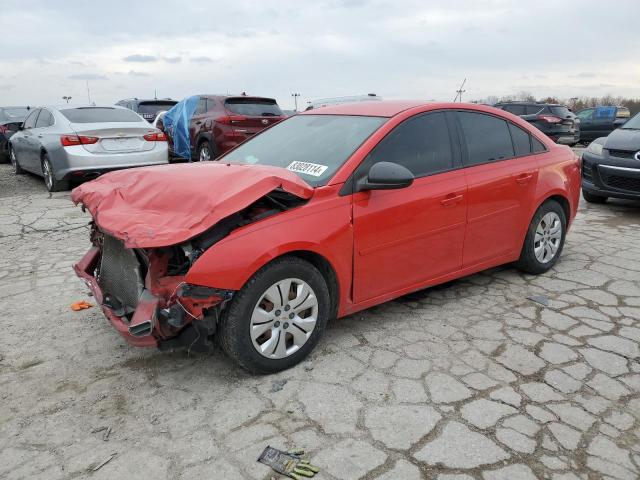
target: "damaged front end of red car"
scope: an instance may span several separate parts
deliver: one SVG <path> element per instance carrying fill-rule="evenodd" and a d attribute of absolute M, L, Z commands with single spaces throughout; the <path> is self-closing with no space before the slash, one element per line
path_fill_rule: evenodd
<path fill-rule="evenodd" d="M 239 165 L 204 162 L 185 166 L 162 166 L 112 172 L 72 190 L 72 200 L 91 213 L 91 248 L 74 268 L 78 276 L 87 284 L 112 325 L 132 345 L 165 349 L 186 347 L 194 351 L 209 351 L 213 347 L 212 338 L 216 331 L 222 310 L 235 292 L 221 288 L 190 284 L 184 281 L 190 268 L 204 252 L 238 228 L 301 205 L 313 195 L 313 189 L 292 172 L 274 167 Z"/>
<path fill-rule="evenodd" d="M 144 249 L 126 249 L 122 241 L 102 232 L 92 223 L 92 247 L 74 267 L 77 274 L 91 290 L 97 302 L 115 329 L 132 345 L 143 347 L 157 347 L 161 349 L 172 349 L 186 347 L 193 351 L 208 352 L 214 347 L 210 339 L 216 330 L 221 310 L 225 302 L 231 299 L 233 291 L 188 284 L 183 280 L 189 263 L 179 247 Z"/>

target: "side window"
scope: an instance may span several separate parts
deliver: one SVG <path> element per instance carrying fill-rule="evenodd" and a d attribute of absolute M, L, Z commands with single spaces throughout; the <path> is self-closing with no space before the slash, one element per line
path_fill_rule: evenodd
<path fill-rule="evenodd" d="M 527 105 L 526 108 L 526 113 L 527 115 L 538 114 L 544 108 L 538 105 Z"/>
<path fill-rule="evenodd" d="M 593 115 L 594 109 L 585 109 L 580 111 L 575 115 L 582 121 L 584 121 L 591 120 Z"/>
<path fill-rule="evenodd" d="M 525 156 L 531 154 L 531 148 L 530 135 L 519 127 L 513 124 L 509 123 L 509 128 L 515 151 L 516 156 Z"/>
<path fill-rule="evenodd" d="M 27 116 L 23 124 L 25 129 L 27 129 L 34 128 L 38 114 L 40 110 L 36 108 L 31 114 Z"/>
<path fill-rule="evenodd" d="M 533 153 L 539 153 L 544 152 L 546 151 L 546 147 L 538 140 L 534 137 L 532 135 L 531 139 L 532 143 L 532 147 Z"/>
<path fill-rule="evenodd" d="M 196 109 L 195 114 L 203 114 L 207 112 L 207 99 L 205 98 L 200 98 L 197 105 Z"/>
<path fill-rule="evenodd" d="M 465 166 L 471 166 L 510 158 L 514 156 L 514 150 L 508 126 L 506 121 L 486 114 L 471 112 L 458 112 L 458 115 L 467 149 L 468 156 Z"/>
<path fill-rule="evenodd" d="M 594 120 L 599 121 L 612 121 L 615 117 L 616 111 L 616 107 L 596 107 L 594 114 Z"/>
<path fill-rule="evenodd" d="M 440 112 L 435 112 L 408 119 L 399 125 L 382 140 L 374 149 L 367 160 L 365 165 L 370 166 L 378 162 L 386 161 L 400 164 L 407 168 L 417 177 L 425 176 L 451 170 L 454 166 L 448 127 L 444 113 Z"/>
<path fill-rule="evenodd" d="M 515 115 L 524 115 L 525 113 L 525 106 L 523 105 L 508 105 L 504 107 L 505 110 Z"/>
<path fill-rule="evenodd" d="M 39 116 L 38 117 L 35 127 L 38 128 L 48 127 L 50 126 L 54 123 L 52 114 L 47 110 L 46 109 L 42 109 Z"/>

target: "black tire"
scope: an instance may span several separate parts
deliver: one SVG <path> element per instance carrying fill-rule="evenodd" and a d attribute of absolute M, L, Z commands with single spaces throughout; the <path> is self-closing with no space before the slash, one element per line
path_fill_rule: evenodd
<path fill-rule="evenodd" d="M 215 151 L 211 144 L 208 140 L 203 140 L 199 146 L 197 152 L 197 161 L 209 161 L 214 160 L 216 156 Z M 208 159 L 203 157 L 204 152 L 208 152 Z"/>
<path fill-rule="evenodd" d="M 7 163 L 8 163 L 10 159 L 9 155 L 8 144 L 5 142 L 1 143 L 0 144 L 0 164 Z"/>
<path fill-rule="evenodd" d="M 516 263 L 516 267 L 524 272 L 532 274 L 540 274 L 545 272 L 552 268 L 557 262 L 561 255 L 566 237 L 566 231 L 567 221 L 565 213 L 561 205 L 557 202 L 553 200 L 548 200 L 539 207 L 532 219 L 526 234 L 520 258 Z M 554 256 L 548 262 L 542 262 L 537 258 L 534 250 L 536 230 L 541 222 L 542 218 L 550 212 L 554 213 L 559 217 L 561 224 L 561 236 L 559 246 Z"/>
<path fill-rule="evenodd" d="M 230 304 L 224 311 L 218 335 L 218 339 L 225 353 L 247 371 L 262 374 L 273 373 L 290 368 L 304 359 L 316 345 L 325 330 L 330 315 L 331 305 L 329 291 L 325 280 L 321 273 L 310 263 L 297 257 L 286 256 L 273 261 L 262 268 L 235 294 Z M 311 335 L 299 349 L 290 355 L 280 359 L 267 358 L 259 353 L 254 346 L 250 335 L 251 317 L 255 306 L 269 288 L 282 280 L 289 278 L 297 278 L 307 283 L 315 292 L 318 303 L 318 313 L 315 327 Z"/>
<path fill-rule="evenodd" d="M 14 174 L 19 175 L 26 173 L 21 167 L 18 160 L 16 155 L 15 152 L 11 146 L 9 146 L 9 154 L 11 163 L 13 167 Z"/>
<path fill-rule="evenodd" d="M 585 201 L 589 202 L 587 203 L 601 204 L 605 203 L 607 201 L 608 197 L 595 194 L 588 192 L 589 191 L 582 190 L 582 195 Z"/>
<path fill-rule="evenodd" d="M 56 192 L 69 190 L 70 184 L 68 179 L 57 180 L 55 175 L 55 171 L 49 159 L 48 155 L 45 152 L 42 157 L 42 169 L 46 187 L 49 192 Z"/>

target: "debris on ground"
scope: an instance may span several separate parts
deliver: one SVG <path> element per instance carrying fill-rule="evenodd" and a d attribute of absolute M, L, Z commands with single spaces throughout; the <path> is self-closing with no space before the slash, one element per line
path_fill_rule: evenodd
<path fill-rule="evenodd" d="M 71 304 L 71 309 L 74 311 L 78 311 L 86 309 L 93 307 L 94 306 L 90 303 L 85 301 L 79 301 Z"/>
<path fill-rule="evenodd" d="M 103 441 L 108 441 L 110 434 L 112 430 L 111 426 L 109 426 L 106 430 L 103 435 Z"/>
<path fill-rule="evenodd" d="M 545 306 L 549 306 L 550 302 L 549 298 L 543 295 L 534 295 L 527 297 L 527 299 Z"/>
<path fill-rule="evenodd" d="M 284 379 L 280 379 L 282 380 L 276 380 L 272 381 L 271 389 L 271 393 L 274 393 L 282 390 L 286 384 L 288 380 Z"/>
<path fill-rule="evenodd" d="M 286 476 L 295 480 L 301 480 L 313 477 L 319 472 L 319 468 L 310 464 L 308 459 L 303 457 L 305 451 L 299 448 L 293 449 L 287 452 L 282 451 L 269 446 L 267 446 L 258 459 L 258 462 L 262 463 L 270 467 L 276 472 Z"/>
<path fill-rule="evenodd" d="M 97 471 L 107 464 L 108 463 L 114 458 L 117 456 L 117 452 L 114 452 L 105 460 L 90 470 L 94 472 Z"/>

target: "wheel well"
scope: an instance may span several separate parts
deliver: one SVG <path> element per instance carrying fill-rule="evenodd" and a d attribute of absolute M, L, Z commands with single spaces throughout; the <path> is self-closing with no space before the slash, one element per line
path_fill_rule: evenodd
<path fill-rule="evenodd" d="M 560 204 L 564 212 L 567 223 L 569 223 L 571 214 L 570 206 L 569 202 L 566 198 L 566 197 L 559 195 L 555 195 L 546 199 L 545 202 L 549 200 L 553 200 Z"/>
<path fill-rule="evenodd" d="M 331 303 L 331 314 L 330 319 L 334 319 L 337 317 L 339 300 L 339 287 L 336 273 L 329 261 L 322 256 L 314 252 L 302 250 L 298 251 L 293 251 L 286 254 L 283 256 L 294 256 L 302 259 L 314 265 L 320 272 L 323 276 L 327 284 L 329 291 Z"/>
<path fill-rule="evenodd" d="M 43 148 L 41 148 L 40 153 L 40 159 L 42 160 L 44 159 L 44 155 L 47 153 L 45 149 Z"/>

